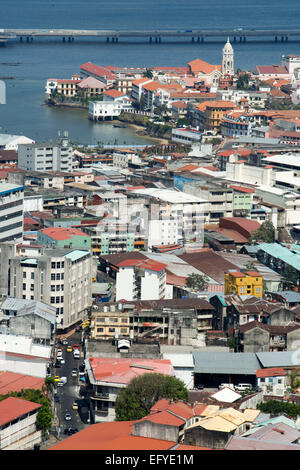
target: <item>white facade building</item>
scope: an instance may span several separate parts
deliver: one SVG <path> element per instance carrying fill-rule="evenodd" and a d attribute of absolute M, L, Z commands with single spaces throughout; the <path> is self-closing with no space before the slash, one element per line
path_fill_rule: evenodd
<path fill-rule="evenodd" d="M 223 46 L 222 57 L 222 72 L 223 76 L 228 75 L 233 76 L 234 74 L 234 54 L 233 49 L 230 43 L 228 38 L 226 43 L 224 47 Z"/>
<path fill-rule="evenodd" d="M 7 334 L 0 334 L 0 348 L 1 352 L 0 359 L 0 371 L 7 371 L 35 377 L 46 378 L 47 366 L 50 360 L 51 354 L 51 346 L 41 344 L 34 342 L 33 337 Z"/>
<path fill-rule="evenodd" d="M 0 403 L 0 450 L 33 450 L 35 445 L 42 443 L 42 430 L 37 430 L 36 423 L 37 415 L 42 405 L 15 397 L 8 397 Z"/>
<path fill-rule="evenodd" d="M 13 241 L 19 242 L 23 240 L 23 213 L 24 191 L 24 187 L 6 183 L 0 183 L 0 242 Z"/>
<path fill-rule="evenodd" d="M 176 223 L 178 228 L 177 237 L 177 241 L 175 242 L 175 233 L 172 234 L 173 243 L 183 243 L 196 242 L 201 243 L 203 236 L 204 218 L 204 214 L 207 203 L 205 199 L 180 191 L 169 189 L 146 188 L 148 189 L 137 189 L 130 192 L 142 196 L 149 199 L 149 206 L 151 210 L 149 220 L 154 220 L 163 221 L 170 223 L 170 235 L 175 229 Z M 155 230 L 155 223 L 152 229 Z M 165 225 L 166 230 L 169 225 Z M 162 224 L 160 228 L 164 228 Z"/>
<path fill-rule="evenodd" d="M 18 256 L 11 259 L 10 265 L 9 294 L 15 297 L 40 301 L 50 305 L 56 308 L 56 318 L 57 328 L 64 329 L 68 328 L 80 321 L 86 318 L 92 303 L 91 281 L 92 277 L 92 257 L 90 251 L 84 250 L 58 248 L 56 249 L 45 249 L 43 254 L 34 257 Z"/>
<path fill-rule="evenodd" d="M 66 133 L 63 137 L 59 139 L 58 143 L 48 142 L 32 144 L 19 145 L 18 152 L 18 168 L 30 171 L 57 171 L 72 172 L 72 151 L 73 151 Z"/>
<path fill-rule="evenodd" d="M 99 120 L 112 119 L 116 118 L 123 112 L 132 110 L 132 100 L 128 96 L 123 93 L 113 89 L 103 93 L 103 101 L 89 101 L 89 118 L 92 120 Z"/>
<path fill-rule="evenodd" d="M 36 142 L 35 141 L 25 136 L 14 135 L 4 134 L 0 134 L 0 149 L 9 150 L 13 150 L 18 151 L 18 146 L 21 144 L 33 144 Z"/>
<path fill-rule="evenodd" d="M 123 300 L 156 300 L 165 298 L 166 282 L 166 273 L 165 271 L 166 265 L 152 260 L 145 260 L 129 259 L 118 264 L 119 271 L 116 278 L 116 301 Z"/>

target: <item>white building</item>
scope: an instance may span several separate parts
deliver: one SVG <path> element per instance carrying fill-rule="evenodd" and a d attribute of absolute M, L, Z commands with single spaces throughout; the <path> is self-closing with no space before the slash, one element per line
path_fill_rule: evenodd
<path fill-rule="evenodd" d="M 56 318 L 57 328 L 63 329 L 67 329 L 86 318 L 92 303 L 92 293 L 91 289 L 92 271 L 92 257 L 90 251 L 64 248 L 50 249 L 45 249 L 43 253 L 34 257 L 21 256 L 13 257 L 10 262 L 9 294 L 14 297 L 41 301 L 56 308 Z"/>
<path fill-rule="evenodd" d="M 0 183 L 0 242 L 13 241 L 19 242 L 23 240 L 23 213 L 24 191 L 24 187 L 6 183 Z"/>
<path fill-rule="evenodd" d="M 0 450 L 33 450 L 35 445 L 36 444 L 40 444 L 42 440 L 42 430 L 37 430 L 36 423 L 37 415 L 42 405 L 15 397 L 9 397 L 0 402 Z"/>
<path fill-rule="evenodd" d="M 18 151 L 18 146 L 21 144 L 33 144 L 36 142 L 35 141 L 25 136 L 4 134 L 0 134 L 0 149 L 9 150 L 13 150 Z"/>
<path fill-rule="evenodd" d="M 128 96 L 121 92 L 115 89 L 111 89 L 103 93 L 103 101 L 89 101 L 89 118 L 93 120 L 99 120 L 112 119 L 116 118 L 123 112 L 132 110 L 132 100 Z"/>
<path fill-rule="evenodd" d="M 234 74 L 234 52 L 228 38 L 226 43 L 224 47 L 223 46 L 222 57 L 222 72 L 223 76 L 228 75 L 233 76 Z"/>
<path fill-rule="evenodd" d="M 166 294 L 166 274 L 165 269 L 167 265 L 151 260 L 129 259 L 118 264 L 119 271 L 118 271 L 116 279 L 116 301 L 123 300 L 153 300 L 164 299 Z"/>
<path fill-rule="evenodd" d="M 129 163 L 134 164 L 141 164 L 142 160 L 141 159 L 137 153 L 131 150 L 125 149 L 115 149 L 117 150 L 113 152 L 113 166 L 117 168 L 128 168 L 129 164 Z"/>
<path fill-rule="evenodd" d="M 172 142 L 179 143 L 185 145 L 191 145 L 200 142 L 202 134 L 199 130 L 195 129 L 178 128 L 174 129 L 173 127 L 172 132 Z"/>
<path fill-rule="evenodd" d="M 50 360 L 51 354 L 51 346 L 40 344 L 35 342 L 32 337 L 19 335 L 4 334 L 0 334 L 0 348 L 1 352 L 0 359 L 0 371 L 7 371 L 35 377 L 46 378 L 47 366 Z"/>
<path fill-rule="evenodd" d="M 59 139 L 58 143 L 50 142 L 44 142 L 33 144 L 19 145 L 18 150 L 18 168 L 30 171 L 57 171 L 72 172 L 72 147 L 67 136 L 67 132 L 65 132 L 63 137 Z"/>
<path fill-rule="evenodd" d="M 149 188 L 145 189 L 137 189 L 130 192 L 142 196 L 149 199 L 150 213 L 149 220 L 161 220 L 170 223 L 170 228 L 175 229 L 175 221 L 177 224 L 178 230 L 176 243 L 201 242 L 203 237 L 204 215 L 207 201 L 201 198 L 178 190 L 168 189 Z"/>

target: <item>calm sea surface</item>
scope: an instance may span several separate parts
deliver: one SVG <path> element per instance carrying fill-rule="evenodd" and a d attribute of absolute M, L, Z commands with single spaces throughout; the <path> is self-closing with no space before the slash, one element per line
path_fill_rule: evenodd
<path fill-rule="evenodd" d="M 114 128 L 111 123 L 94 123 L 88 120 L 86 112 L 82 110 L 54 109 L 43 105 L 45 96 L 45 85 L 47 78 L 70 78 L 72 74 L 78 73 L 80 64 L 90 61 L 100 65 L 129 66 L 184 66 L 193 59 L 199 58 L 214 64 L 221 64 L 223 40 L 201 44 L 193 43 L 187 38 L 179 43 L 174 40 L 163 40 L 162 44 L 148 43 L 145 38 L 138 41 L 121 39 L 118 43 L 106 43 L 104 39 L 78 39 L 71 43 L 63 43 L 58 39 L 36 40 L 29 44 L 15 41 L 0 49 L 0 77 L 15 77 L 11 80 L 6 80 L 6 105 L 0 105 L 0 132 L 23 134 L 36 140 L 52 138 L 56 139 L 58 130 L 68 130 L 71 140 L 89 144 L 117 142 L 121 144 L 145 143 L 149 141 L 137 136 L 131 129 Z M 300 27 L 300 2 L 296 0 L 254 0 L 250 1 L 202 0 L 88 0 L 0 0 L 1 10 L 1 28 L 63 28 L 86 29 L 189 29 L 264 28 L 269 29 L 278 27 L 291 29 Z M 286 44 L 253 40 L 244 44 L 234 43 L 235 68 L 251 69 L 256 65 L 280 64 L 282 54 L 300 54 L 300 41 L 289 40 Z"/>

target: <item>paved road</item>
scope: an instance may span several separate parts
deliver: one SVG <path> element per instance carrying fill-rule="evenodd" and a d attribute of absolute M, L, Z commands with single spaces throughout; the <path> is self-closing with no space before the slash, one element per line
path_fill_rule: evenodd
<path fill-rule="evenodd" d="M 84 416 L 85 422 L 82 420 L 78 411 L 72 409 L 73 402 L 76 400 L 82 400 L 82 398 L 79 394 L 80 388 L 82 384 L 79 380 L 79 375 L 76 377 L 72 377 L 72 369 L 75 368 L 79 369 L 79 367 L 83 362 L 82 348 L 80 343 L 81 337 L 81 333 L 74 333 L 68 340 L 68 345 L 79 344 L 81 355 L 80 359 L 74 359 L 72 352 L 67 352 L 67 345 L 58 344 L 56 349 L 63 349 L 63 358 L 66 362 L 60 368 L 56 368 L 53 370 L 53 374 L 61 377 L 67 377 L 67 382 L 65 385 L 56 388 L 56 392 L 60 399 L 60 401 L 55 403 L 56 429 L 62 433 L 66 427 L 76 428 L 79 430 L 84 429 L 87 425 L 87 416 Z M 65 414 L 67 411 L 72 416 L 70 421 L 65 421 Z"/>

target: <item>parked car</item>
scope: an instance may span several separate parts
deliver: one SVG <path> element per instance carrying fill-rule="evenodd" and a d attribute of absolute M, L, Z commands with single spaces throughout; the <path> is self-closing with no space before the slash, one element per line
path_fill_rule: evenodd
<path fill-rule="evenodd" d="M 64 419 L 68 421 L 71 420 L 71 416 L 70 413 L 66 412 L 65 415 Z"/>
<path fill-rule="evenodd" d="M 55 382 L 59 382 L 60 381 L 60 377 L 58 376 L 54 376 L 54 380 Z"/>
<path fill-rule="evenodd" d="M 54 365 L 55 368 L 60 368 L 61 366 L 61 362 L 58 360 L 57 360 Z"/>
<path fill-rule="evenodd" d="M 65 364 L 65 360 L 62 358 L 60 359 L 59 360 L 59 361 L 61 365 Z"/>
<path fill-rule="evenodd" d="M 229 383 L 222 383 L 221 385 L 220 383 L 219 390 L 220 390 L 226 387 L 231 388 L 229 389 L 235 390 L 235 386 L 233 384 Z"/>
<path fill-rule="evenodd" d="M 54 396 L 54 401 L 56 402 L 60 402 L 60 399 L 58 395 L 56 393 Z"/>
<path fill-rule="evenodd" d="M 68 341 L 65 339 L 63 339 L 62 344 L 64 345 L 68 345 Z"/>
<path fill-rule="evenodd" d="M 71 373 L 72 377 L 77 377 L 78 373 L 78 372 L 77 368 L 73 368 Z"/>
<path fill-rule="evenodd" d="M 235 387 L 236 391 L 242 392 L 245 391 L 252 389 L 252 385 L 249 383 L 241 383 L 239 384 Z"/>
<path fill-rule="evenodd" d="M 203 390 L 204 389 L 204 385 L 202 384 L 197 384 L 196 387 L 198 390 Z"/>
<path fill-rule="evenodd" d="M 73 347 L 73 352 L 75 350 L 79 350 L 79 345 L 78 344 L 74 344 Z"/>

